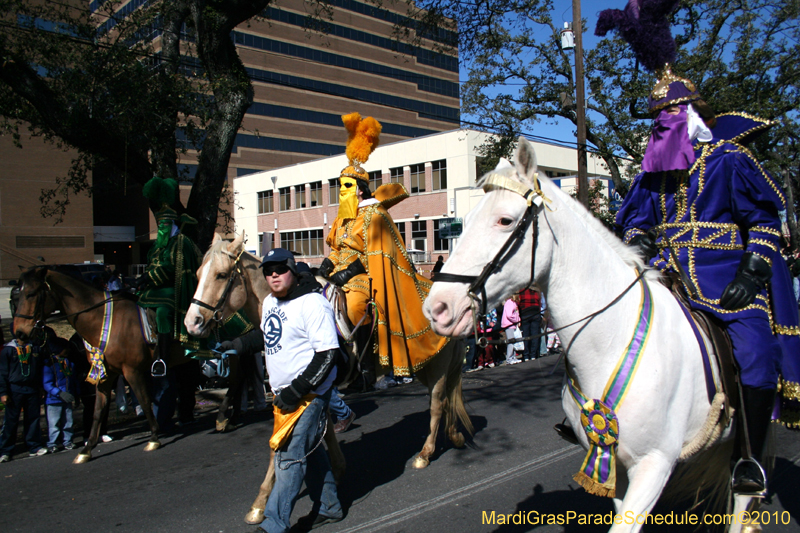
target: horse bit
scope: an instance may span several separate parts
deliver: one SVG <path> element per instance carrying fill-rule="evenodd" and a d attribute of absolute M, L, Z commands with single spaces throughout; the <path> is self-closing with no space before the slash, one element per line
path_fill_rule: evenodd
<path fill-rule="evenodd" d="M 476 342 L 479 346 L 484 347 L 489 343 L 486 337 L 477 338 L 478 313 L 476 313 L 475 303 L 480 301 L 481 309 L 480 317 L 487 316 L 487 298 L 485 285 L 489 277 L 500 269 L 507 261 L 515 251 L 516 247 L 522 243 L 528 224 L 532 225 L 533 240 L 531 254 L 531 273 L 528 287 L 534 282 L 535 270 L 536 248 L 538 236 L 538 224 L 539 208 L 544 202 L 549 201 L 540 188 L 537 171 L 533 179 L 534 189 L 509 178 L 493 173 L 489 174 L 483 186 L 484 191 L 488 193 L 495 189 L 505 189 L 521 195 L 527 201 L 527 208 L 517 225 L 494 257 L 483 269 L 479 275 L 473 276 L 438 272 L 432 276 L 432 281 L 439 282 L 470 283 L 468 294 L 471 300 L 473 309 L 473 320 Z M 480 298 L 476 295 L 480 291 Z"/>

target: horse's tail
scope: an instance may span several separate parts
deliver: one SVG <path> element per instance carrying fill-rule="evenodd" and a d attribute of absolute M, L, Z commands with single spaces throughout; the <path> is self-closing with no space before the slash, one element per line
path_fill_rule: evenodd
<path fill-rule="evenodd" d="M 445 428 L 448 436 L 453 436 L 457 434 L 457 420 L 461 422 L 471 436 L 475 431 L 465 407 L 462 392 L 462 349 L 464 346 L 464 342 L 460 340 L 451 340 L 453 352 L 448 370 L 447 378 L 447 403 L 445 411 Z"/>
<path fill-rule="evenodd" d="M 701 452 L 676 466 L 661 498 L 661 502 L 673 503 L 686 502 L 691 502 L 692 507 L 703 506 L 707 512 L 723 512 L 730 496 L 731 462 L 735 439 L 728 440 Z"/>

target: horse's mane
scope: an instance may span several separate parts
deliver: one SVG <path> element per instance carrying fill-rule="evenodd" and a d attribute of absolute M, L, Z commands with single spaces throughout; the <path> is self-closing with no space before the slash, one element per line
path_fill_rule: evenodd
<path fill-rule="evenodd" d="M 213 243 L 205 254 L 203 260 L 204 263 L 212 259 L 212 256 L 220 254 L 230 255 L 227 248 L 228 244 L 233 241 L 229 239 L 220 239 Z M 259 262 L 259 258 L 245 250 L 242 255 L 242 259 L 248 259 Z"/>
<path fill-rule="evenodd" d="M 580 219 L 584 222 L 587 229 L 608 244 L 611 248 L 627 265 L 640 271 L 650 268 L 633 248 L 625 244 L 615 235 L 598 219 L 575 199 L 563 192 L 558 186 L 545 176 L 538 176 L 543 188 L 547 189 L 546 195 L 555 196 Z M 520 179 L 514 167 L 506 167 L 492 171 L 492 173 L 503 175 L 529 185 Z M 482 187 L 488 175 L 488 173 L 479 179 L 477 186 Z"/>
<path fill-rule="evenodd" d="M 203 264 L 207 261 L 211 261 L 213 257 L 219 254 L 222 254 L 230 257 L 230 253 L 228 250 L 228 244 L 234 241 L 228 239 L 221 239 L 213 243 L 212 243 L 208 250 L 203 257 Z M 242 254 L 242 259 L 260 263 L 260 259 L 246 250 Z"/>

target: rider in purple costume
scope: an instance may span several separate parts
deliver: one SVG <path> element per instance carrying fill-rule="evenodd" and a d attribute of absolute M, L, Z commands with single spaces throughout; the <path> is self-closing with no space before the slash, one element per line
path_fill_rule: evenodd
<path fill-rule="evenodd" d="M 778 213 L 787 207 L 780 186 L 765 172 L 745 145 L 776 123 L 737 112 L 716 117 L 691 82 L 672 74 L 669 64 L 674 62 L 675 50 L 666 17 L 678 3 L 673 0 L 643 0 L 629 4 L 624 11 L 608 10 L 601 13 L 596 32 L 599 36 L 614 28 L 630 43 L 642 65 L 658 73 L 658 81 L 649 99 L 649 109 L 655 120 L 642 165 L 644 172 L 636 177 L 615 222 L 623 229 L 625 242 L 640 247 L 655 268 L 680 274 L 692 307 L 709 313 L 723 323 L 731 339 L 735 358 L 740 367 L 748 434 L 753 458 L 761 462 L 778 386 L 787 405 L 780 419 L 788 426 L 798 426 L 797 402 L 800 398 L 800 332 L 796 302 L 787 265 L 780 254 L 781 221 Z M 745 493 L 765 491 L 767 481 L 754 468 L 736 468 L 733 491 Z M 643 31 L 648 40 L 640 39 Z"/>

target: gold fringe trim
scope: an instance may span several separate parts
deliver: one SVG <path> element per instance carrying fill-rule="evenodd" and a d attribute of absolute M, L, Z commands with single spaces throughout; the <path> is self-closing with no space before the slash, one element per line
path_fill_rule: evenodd
<path fill-rule="evenodd" d="M 583 487 L 588 493 L 599 496 L 613 498 L 615 497 L 615 488 L 609 488 L 597 482 L 588 476 L 584 472 L 580 471 L 573 476 L 573 479 Z"/>
<path fill-rule="evenodd" d="M 788 400 L 800 401 L 800 383 L 781 379 L 780 382 L 780 390 L 782 397 Z"/>
<path fill-rule="evenodd" d="M 791 429 L 800 429 L 800 410 L 796 409 L 788 409 L 784 406 L 782 406 L 781 411 L 781 416 L 776 422 L 781 424 L 785 427 Z"/>

